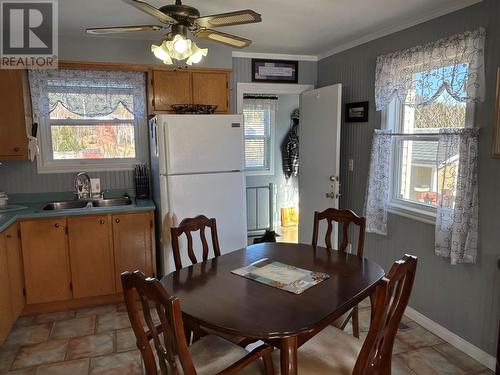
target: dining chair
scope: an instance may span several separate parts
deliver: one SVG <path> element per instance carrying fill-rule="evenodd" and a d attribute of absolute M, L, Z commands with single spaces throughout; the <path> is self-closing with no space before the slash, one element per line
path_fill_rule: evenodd
<path fill-rule="evenodd" d="M 127 311 L 136 338 L 136 342 L 142 356 L 146 375 L 155 375 L 159 373 L 163 375 L 207 375 L 211 374 L 230 375 L 234 374 L 249 375 L 261 374 L 270 375 L 274 373 L 271 354 L 272 348 L 264 344 L 249 352 L 242 347 L 215 335 L 208 335 L 188 346 L 183 324 L 180 298 L 169 295 L 157 279 L 146 277 L 140 270 L 132 273 L 127 272 L 121 273 L 121 278 Z M 154 323 L 156 314 L 160 324 Z"/>
<path fill-rule="evenodd" d="M 386 375 L 391 373 L 391 361 L 393 346 L 396 334 L 411 293 L 417 265 L 417 258 L 410 255 L 405 255 L 402 260 L 396 261 L 387 275 L 378 285 L 373 295 L 372 317 L 371 324 L 366 338 L 364 342 L 330 325 L 313 337 L 298 349 L 298 373 L 302 375 L 322 374 L 351 375 Z M 276 367 L 279 362 L 279 357 L 275 351 L 272 356 Z"/>
<path fill-rule="evenodd" d="M 192 232 L 199 231 L 199 234 L 202 247 L 202 261 L 208 260 L 209 252 L 209 246 L 205 232 L 206 228 L 209 228 L 211 236 L 214 256 L 216 257 L 221 255 L 217 232 L 216 219 L 207 217 L 203 215 L 199 215 L 193 218 L 184 218 L 177 227 L 171 227 L 171 237 L 174 260 L 176 270 L 183 268 L 181 251 L 179 242 L 179 238 L 184 234 L 187 239 L 187 254 L 192 264 L 199 263 L 195 253 L 193 245 L 193 237 Z M 195 322 L 189 319 L 184 319 L 186 328 L 186 332 L 192 332 L 187 336 L 192 338 L 192 342 L 196 341 L 205 334 L 216 334 L 234 343 L 251 343 L 253 340 L 248 340 L 244 337 L 234 336 L 214 331 L 206 327 L 201 327 Z"/>
<path fill-rule="evenodd" d="M 179 241 L 179 239 L 184 233 L 187 239 L 187 254 L 192 264 L 196 264 L 198 261 L 195 252 L 194 252 L 192 232 L 200 231 L 200 238 L 202 246 L 202 257 L 203 261 L 208 260 L 209 252 L 209 247 L 205 233 L 205 229 L 209 227 L 211 236 L 214 255 L 216 257 L 221 255 L 220 250 L 217 233 L 216 218 L 208 218 L 202 214 L 193 218 L 186 218 L 176 227 L 171 227 L 171 237 L 174 260 L 176 270 L 183 268 L 181 257 L 182 259 Z"/>
<path fill-rule="evenodd" d="M 333 230 L 333 221 L 342 224 L 342 241 L 338 249 L 340 251 L 345 252 L 349 243 L 349 232 L 350 224 L 353 223 L 358 227 L 358 243 L 356 255 L 363 256 L 364 243 L 365 233 L 366 219 L 357 215 L 352 210 L 329 208 L 321 212 L 314 211 L 314 221 L 312 243 L 313 246 L 317 246 L 318 240 L 320 222 L 326 219 L 327 225 L 327 230 L 325 236 L 325 243 L 327 248 L 331 250 L 332 246 L 331 238 Z M 355 337 L 359 338 L 359 309 L 357 305 L 355 307 L 344 314 L 333 325 L 343 330 L 347 325 L 352 318 L 352 330 Z"/>

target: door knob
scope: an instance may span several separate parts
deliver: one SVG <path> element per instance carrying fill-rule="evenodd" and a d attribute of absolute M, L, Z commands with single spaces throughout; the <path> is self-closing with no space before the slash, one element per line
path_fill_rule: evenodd
<path fill-rule="evenodd" d="M 330 181 L 334 182 L 338 181 L 338 176 L 331 175 L 329 178 Z"/>
<path fill-rule="evenodd" d="M 333 199 L 335 198 L 335 192 L 328 192 L 324 195 L 326 195 L 326 198 Z"/>

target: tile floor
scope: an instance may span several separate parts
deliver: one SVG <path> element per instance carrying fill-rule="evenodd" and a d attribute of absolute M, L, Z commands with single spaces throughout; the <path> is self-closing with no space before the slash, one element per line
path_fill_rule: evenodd
<path fill-rule="evenodd" d="M 141 374 L 142 370 L 140 353 L 136 350 L 134 337 L 123 304 L 88 308 L 72 311 L 45 314 L 20 318 L 4 344 L 0 348 L 0 374 L 23 375 L 88 375 Z M 394 348 L 393 367 L 393 375 L 421 375 L 444 374 L 454 375 L 469 374 L 484 375 L 493 373 L 479 363 L 440 339 L 411 320 L 404 318 L 403 322 L 407 327 L 398 332 Z M 363 307 L 360 311 L 360 322 L 363 339 L 369 326 L 369 307 Z"/>

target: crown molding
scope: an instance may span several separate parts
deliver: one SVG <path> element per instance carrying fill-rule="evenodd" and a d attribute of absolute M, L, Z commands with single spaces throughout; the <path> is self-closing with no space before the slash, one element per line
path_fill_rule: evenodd
<path fill-rule="evenodd" d="M 246 52 L 232 51 L 232 57 L 243 58 L 259 58 L 263 59 L 286 60 L 309 61 L 318 62 L 318 56 L 312 55 L 304 55 L 286 54 L 266 53 Z"/>
<path fill-rule="evenodd" d="M 360 45 L 409 28 L 442 16 L 470 6 L 483 1 L 484 0 L 456 0 L 452 5 L 445 7 L 439 8 L 416 19 L 409 19 L 404 22 L 380 30 L 363 36 L 351 41 L 337 46 L 323 53 L 318 54 L 318 61 L 325 58 Z"/>

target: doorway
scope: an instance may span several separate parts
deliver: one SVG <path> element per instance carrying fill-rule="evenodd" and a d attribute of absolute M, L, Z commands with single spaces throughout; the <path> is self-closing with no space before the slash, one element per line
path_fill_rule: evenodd
<path fill-rule="evenodd" d="M 254 239 L 262 236 L 266 230 L 274 231 L 277 235 L 276 241 L 298 243 L 298 210 L 299 188 L 297 172 L 290 165 L 291 161 L 288 157 L 286 144 L 293 144 L 293 135 L 298 133 L 298 126 L 300 126 L 300 115 L 298 116 L 300 93 L 313 89 L 312 85 L 250 83 L 237 83 L 237 112 L 244 115 L 245 129 L 245 161 L 247 192 L 247 220 L 248 242 L 252 243 Z"/>

